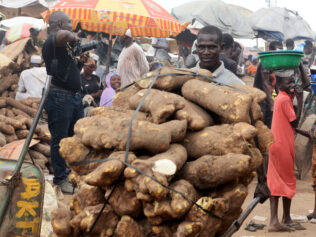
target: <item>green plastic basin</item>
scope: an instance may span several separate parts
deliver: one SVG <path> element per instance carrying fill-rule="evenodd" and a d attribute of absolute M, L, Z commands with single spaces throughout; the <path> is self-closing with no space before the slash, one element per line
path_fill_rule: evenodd
<path fill-rule="evenodd" d="M 267 69 L 271 70 L 290 69 L 296 68 L 299 66 L 301 59 L 304 55 L 302 52 L 294 51 L 268 51 L 264 52 L 260 52 L 258 57 L 261 61 L 262 66 Z"/>

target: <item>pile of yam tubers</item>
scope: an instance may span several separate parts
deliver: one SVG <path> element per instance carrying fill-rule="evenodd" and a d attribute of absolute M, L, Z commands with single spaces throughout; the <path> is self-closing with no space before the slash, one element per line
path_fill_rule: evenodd
<path fill-rule="evenodd" d="M 69 209 L 59 208 L 53 211 L 52 222 L 54 232 L 58 237 L 75 236 L 117 236 L 121 237 L 140 236 L 178 237 L 193 236 L 207 237 L 222 235 L 242 211 L 241 207 L 247 195 L 247 187 L 254 177 L 255 171 L 262 163 L 262 155 L 273 141 L 273 135 L 261 120 L 262 114 L 258 103 L 265 99 L 265 94 L 259 90 L 246 86 L 237 86 L 229 87 L 215 84 L 207 80 L 205 76 L 211 77 L 210 73 L 201 70 L 198 75 L 194 72 L 167 68 L 162 68 L 160 72 L 161 76 L 157 79 L 132 123 L 129 151 L 126 155 L 126 149 L 129 125 L 135 110 L 145 95 L 157 71 L 144 75 L 136 84 L 117 94 L 111 107 L 99 107 L 92 110 L 91 116 L 79 120 L 75 125 L 74 136 L 62 140 L 60 144 L 60 153 L 71 169 L 71 180 L 77 184 L 77 191 L 72 197 Z M 86 164 L 72 163 L 83 161 L 97 160 L 108 157 L 107 162 L 98 162 Z M 107 199 L 109 199 L 93 229 L 93 224 Z M 130 165 L 126 166 L 122 161 L 126 160 Z"/>
<path fill-rule="evenodd" d="M 18 56 L 18 62 L 12 62 L 7 66 L 0 68 L 0 143 L 0 147 L 15 141 L 26 138 L 30 129 L 41 99 L 32 97 L 22 100 L 15 100 L 15 96 L 18 88 L 19 75 L 22 70 L 29 68 L 29 59 L 30 55 L 24 56 L 27 54 L 21 54 L 25 60 L 20 60 Z M 34 146 L 32 146 L 26 155 L 25 160 L 30 162 L 32 157 L 35 163 L 42 169 L 44 173 L 48 173 L 49 162 L 50 158 L 50 137 L 40 125 L 38 125 L 35 131 L 33 138 L 41 141 Z"/>

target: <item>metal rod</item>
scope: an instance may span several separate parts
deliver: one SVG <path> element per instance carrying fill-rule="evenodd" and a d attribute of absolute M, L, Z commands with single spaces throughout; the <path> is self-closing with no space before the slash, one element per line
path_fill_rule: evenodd
<path fill-rule="evenodd" d="M 25 141 L 14 171 L 10 179 L 9 179 L 7 184 L 8 190 L 5 195 L 4 204 L 1 209 L 0 212 L 0 227 L 2 223 L 7 210 L 8 205 L 15 188 L 15 184 L 20 177 L 20 172 L 25 156 L 25 155 L 29 148 L 29 145 L 31 141 L 33 136 L 40 117 L 48 94 L 52 77 L 52 76 L 48 75 L 46 79 L 43 95 L 39 106 L 32 124 L 29 132 L 27 136 Z"/>
<path fill-rule="evenodd" d="M 252 211 L 256 206 L 259 203 L 260 199 L 259 197 L 256 197 L 251 203 L 239 217 L 238 219 L 234 221 L 228 229 L 221 237 L 230 237 L 237 231 L 238 231 L 241 226 L 245 220 Z"/>
<path fill-rule="evenodd" d="M 106 74 L 105 72 L 106 76 L 109 72 L 110 70 L 111 59 L 112 43 L 112 34 L 110 34 L 109 39 L 109 43 L 107 55 L 106 70 Z"/>

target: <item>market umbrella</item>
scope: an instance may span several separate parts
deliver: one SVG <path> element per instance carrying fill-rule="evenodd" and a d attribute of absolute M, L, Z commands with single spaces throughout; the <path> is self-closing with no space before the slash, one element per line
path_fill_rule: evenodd
<path fill-rule="evenodd" d="M 197 29 L 201 28 L 206 25 L 212 25 L 216 26 L 221 29 L 225 33 L 229 33 L 235 38 L 253 38 L 254 36 L 253 31 L 248 23 L 247 18 L 236 9 L 236 7 L 225 3 L 220 0 L 209 0 L 207 1 L 194 1 L 186 3 L 172 9 L 172 14 L 181 22 L 185 22 L 194 20 L 192 27 Z"/>
<path fill-rule="evenodd" d="M 28 23 L 23 23 L 25 24 L 20 24 L 12 26 L 7 32 L 6 31 L 5 37 L 8 41 L 9 42 L 11 43 L 23 38 L 27 38 L 31 36 L 30 31 L 31 28 L 33 28 L 33 25 Z"/>
<path fill-rule="evenodd" d="M 51 13 L 55 11 L 64 11 L 70 16 L 74 30 L 80 24 L 81 29 L 94 32 L 104 32 L 113 35 L 124 35 L 127 29 L 130 29 L 133 37 L 140 36 L 162 37 L 177 36 L 182 30 L 182 25 L 169 13 L 167 11 L 152 0 L 88 0 L 82 0 L 78 1 L 74 0 L 63 0 L 51 7 L 47 11 L 43 13 L 43 17 L 47 21 Z"/>
<path fill-rule="evenodd" d="M 162 37 L 176 36 L 184 29 L 186 25 L 181 25 L 174 17 L 158 4 L 151 0 L 79 0 L 61 0 L 60 2 L 50 8 L 42 14 L 45 21 L 47 22 L 51 13 L 55 11 L 61 11 L 65 12 L 70 16 L 74 30 L 79 26 L 81 29 L 94 32 L 102 32 L 110 34 L 110 41 L 108 53 L 108 58 L 110 60 L 110 55 L 112 43 L 112 35 L 124 35 L 127 29 L 130 29 L 133 37 L 139 36 Z M 109 60 L 107 61 L 107 70 L 109 70 Z"/>
<path fill-rule="evenodd" d="M 270 39 L 284 40 L 290 38 L 294 40 L 304 39 L 308 39 L 310 40 L 314 39 L 314 33 L 309 25 L 297 12 L 289 10 L 285 8 L 272 7 L 270 8 L 264 8 L 260 9 L 253 13 L 248 17 L 248 21 L 252 28 L 254 30 L 258 32 L 258 37 L 260 37 L 269 40 Z"/>

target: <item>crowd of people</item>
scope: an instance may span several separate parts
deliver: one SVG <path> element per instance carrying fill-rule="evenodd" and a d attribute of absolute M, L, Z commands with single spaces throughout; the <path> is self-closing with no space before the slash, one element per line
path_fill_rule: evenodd
<path fill-rule="evenodd" d="M 79 60 L 68 53 L 67 45 L 81 40 L 72 30 L 69 17 L 66 13 L 57 11 L 51 14 L 49 21 L 48 37 L 43 46 L 42 55 L 46 68 L 42 66 L 42 56 L 31 56 L 31 68 L 22 72 L 19 83 L 19 88 L 15 99 L 23 99 L 29 97 L 40 97 L 47 73 L 52 76 L 52 82 L 45 108 L 48 118 L 48 124 L 51 135 L 51 158 L 54 171 L 54 184 L 59 186 L 64 193 L 73 193 L 73 185 L 68 179 L 69 171 L 64 160 L 59 153 L 59 140 L 73 135 L 75 121 L 90 113 L 84 107 L 89 108 L 99 106 L 112 106 L 112 101 L 119 89 L 129 86 L 143 74 L 162 66 L 185 67 L 193 70 L 206 69 L 212 73 L 213 81 L 223 85 L 246 84 L 240 76 L 247 75 L 255 78 L 253 86 L 265 92 L 266 98 L 264 102 L 260 104 L 263 115 L 263 121 L 271 130 L 274 136 L 274 141 L 269 150 L 269 158 L 268 169 L 258 179 L 260 183 L 266 185 L 268 191 L 254 194 L 265 199 L 270 196 L 270 211 L 271 215 L 269 231 L 287 231 L 305 229 L 302 225 L 292 220 L 290 215 L 291 201 L 296 191 L 296 180 L 294 172 L 295 152 L 295 132 L 314 140 L 316 132 L 316 123 L 311 131 L 304 131 L 298 128 L 303 106 L 303 90 L 311 92 L 309 80 L 310 73 L 309 68 L 314 63 L 313 46 L 311 41 L 304 41 L 304 52 L 305 56 L 297 69 L 272 71 L 265 69 L 255 55 L 249 55 L 247 59 L 243 58 L 242 47 L 231 35 L 222 33 L 220 29 L 214 26 L 207 26 L 199 30 L 196 40 L 190 50 L 179 43 L 179 54 L 177 62 L 171 63 L 166 39 L 155 38 L 151 41 L 154 52 L 153 60 L 148 60 L 143 50 L 133 39 L 130 30 L 118 39 L 123 48 L 119 56 L 117 68 L 109 73 L 103 79 L 95 74 L 99 63 L 86 52 L 82 54 Z M 314 145 L 313 163 L 312 168 L 315 196 L 315 205 L 313 213 L 307 215 L 309 219 L 316 218 L 316 145 Z M 269 45 L 269 51 L 283 50 L 283 43 L 279 41 L 272 41 Z M 278 203 L 281 196 L 283 201 L 283 217 L 281 223 L 278 218 Z M 295 43 L 292 39 L 288 39 L 284 43 L 287 50 L 295 50 Z M 296 96 L 297 103 L 294 108 L 293 101 Z"/>

